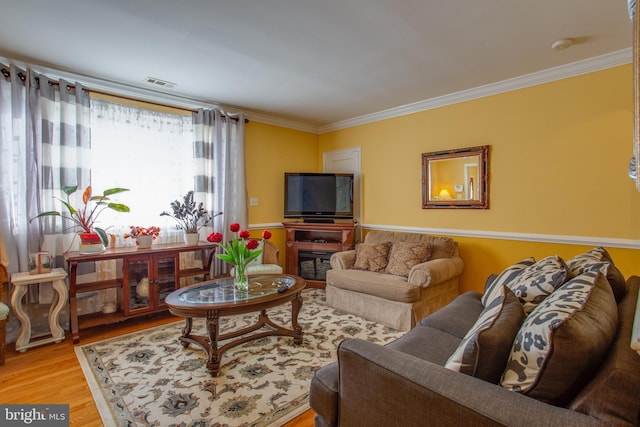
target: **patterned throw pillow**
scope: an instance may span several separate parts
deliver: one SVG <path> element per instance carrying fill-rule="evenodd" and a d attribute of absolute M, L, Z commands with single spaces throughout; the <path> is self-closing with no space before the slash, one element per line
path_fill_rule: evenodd
<path fill-rule="evenodd" d="M 535 258 L 530 257 L 508 267 L 499 274 L 489 285 L 485 286 L 485 292 L 482 297 L 481 302 L 486 307 L 488 302 L 493 300 L 496 296 L 494 293 L 498 295 L 502 292 L 502 287 L 511 281 L 521 273 L 525 268 L 535 264 Z"/>
<path fill-rule="evenodd" d="M 615 297 L 618 303 L 626 293 L 626 282 L 624 276 L 621 272 L 615 265 L 609 253 L 602 247 L 598 247 L 590 250 L 585 253 L 576 256 L 566 261 L 572 276 L 576 276 L 591 270 L 601 270 L 606 277 L 610 284 Z"/>
<path fill-rule="evenodd" d="M 544 258 L 532 265 L 527 267 L 511 281 L 505 283 L 514 293 L 519 299 L 523 305 L 526 314 L 528 314 L 542 301 L 551 293 L 565 282 L 569 275 L 568 267 L 560 257 L 554 255 Z"/>
<path fill-rule="evenodd" d="M 525 317 L 522 305 L 508 287 L 502 286 L 499 292 L 494 292 L 494 297 L 488 304 L 479 316 L 475 324 L 467 333 L 458 347 L 445 364 L 445 368 L 461 372 L 498 385 L 507 362 L 514 339 Z"/>
<path fill-rule="evenodd" d="M 409 242 L 394 242 L 391 248 L 388 265 L 385 270 L 386 273 L 406 277 L 408 277 L 410 270 L 416 265 L 428 261 L 431 251 L 431 245 L 425 243 Z"/>
<path fill-rule="evenodd" d="M 356 246 L 356 256 L 352 269 L 362 270 L 366 270 L 374 272 L 383 272 L 387 266 L 389 253 L 391 246 L 391 242 L 385 242 L 383 243 L 361 243 Z"/>
<path fill-rule="evenodd" d="M 577 393 L 589 376 L 600 364 L 606 355 L 616 333 L 618 320 L 616 303 L 609 285 L 604 276 L 598 271 L 589 271 L 570 280 L 552 293 L 533 310 L 524 321 L 514 341 L 507 367 L 502 376 L 500 384 L 506 388 L 552 404 L 564 405 Z"/>

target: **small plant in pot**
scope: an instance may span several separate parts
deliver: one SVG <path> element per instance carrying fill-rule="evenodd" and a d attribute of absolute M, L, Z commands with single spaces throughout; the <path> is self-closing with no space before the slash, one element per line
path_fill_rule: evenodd
<path fill-rule="evenodd" d="M 82 195 L 82 207 L 76 208 L 72 205 L 70 198 L 78 189 L 78 185 L 63 187 L 63 191 L 66 195 L 66 200 L 58 199 L 66 208 L 68 212 L 49 211 L 43 212 L 30 220 L 32 221 L 37 218 L 48 216 L 59 216 L 73 222 L 78 231 L 81 240 L 81 244 L 80 248 L 81 252 L 93 252 L 103 250 L 108 244 L 108 237 L 104 229 L 94 226 L 101 212 L 106 209 L 110 209 L 119 212 L 129 212 L 130 208 L 126 205 L 112 202 L 110 198 L 111 195 L 127 191 L 129 189 L 117 187 L 104 190 L 101 195 L 93 195 L 92 186 L 90 185 L 86 187 Z"/>
<path fill-rule="evenodd" d="M 178 224 L 178 228 L 185 232 L 185 242 L 188 244 L 196 244 L 198 240 L 198 233 L 201 228 L 209 224 L 211 220 L 217 216 L 222 214 L 222 212 L 217 213 L 212 217 L 204 207 L 204 205 L 201 201 L 198 205 L 194 198 L 194 191 L 189 191 L 182 199 L 171 202 L 171 212 L 164 211 L 159 215 L 164 216 L 168 216 L 174 219 Z"/>

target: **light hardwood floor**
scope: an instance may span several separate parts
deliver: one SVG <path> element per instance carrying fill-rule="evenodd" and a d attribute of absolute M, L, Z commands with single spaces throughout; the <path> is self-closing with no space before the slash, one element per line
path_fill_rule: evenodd
<path fill-rule="evenodd" d="M 5 366 L 0 366 L 0 403 L 9 404 L 70 404 L 70 425 L 83 427 L 102 426 L 102 423 L 74 351 L 74 346 L 68 332 L 65 342 L 55 344 L 48 344 L 30 349 L 23 353 L 16 353 L 14 344 L 7 345 Z M 175 321 L 180 319 L 167 314 L 150 318 L 131 319 L 118 324 L 98 327 L 81 331 L 80 344 L 85 344 Z M 309 410 L 285 425 L 287 427 L 308 427 L 313 426 L 314 411 Z"/>

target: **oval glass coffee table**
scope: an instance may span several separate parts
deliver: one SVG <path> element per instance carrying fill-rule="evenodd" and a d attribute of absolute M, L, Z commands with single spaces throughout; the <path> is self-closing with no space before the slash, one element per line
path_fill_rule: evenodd
<path fill-rule="evenodd" d="M 201 347 L 208 353 L 207 369 L 212 376 L 218 376 L 222 354 L 230 348 L 251 340 L 273 335 L 292 336 L 294 344 L 298 345 L 302 343 L 303 331 L 297 320 L 303 302 L 301 294 L 306 285 L 303 278 L 292 275 L 277 275 L 249 276 L 250 283 L 248 292 L 240 293 L 234 289 L 232 278 L 223 278 L 204 282 L 178 289 L 167 296 L 165 300 L 171 313 L 185 318 L 185 323 L 180 340 L 185 349 L 192 343 Z M 220 334 L 220 317 L 248 313 L 259 312 L 257 321 L 254 325 L 238 330 Z M 291 330 L 268 319 L 266 309 L 284 304 L 290 301 L 292 309 L 291 316 L 292 326 Z M 207 336 L 192 334 L 193 317 L 206 319 Z M 237 338 L 218 346 L 219 341 L 227 340 Z"/>

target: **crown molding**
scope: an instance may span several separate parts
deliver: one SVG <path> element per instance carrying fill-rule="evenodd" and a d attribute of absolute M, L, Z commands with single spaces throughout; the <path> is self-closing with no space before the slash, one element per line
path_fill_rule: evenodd
<path fill-rule="evenodd" d="M 211 108 L 218 108 L 230 113 L 244 113 L 247 119 L 263 123 L 318 134 L 318 126 L 292 120 L 285 119 L 281 117 L 255 112 L 200 99 L 185 97 L 138 86 L 121 83 L 63 70 L 19 59 L 11 58 L 0 53 L 0 61 L 15 65 L 21 68 L 29 68 L 40 74 L 45 74 L 52 78 L 63 79 L 73 83 L 77 82 L 85 86 L 90 90 L 100 91 L 117 96 L 133 98 L 144 101 L 169 105 L 174 107 L 188 109 Z"/>
<path fill-rule="evenodd" d="M 259 122 L 265 124 L 277 126 L 314 134 L 319 134 L 319 126 L 303 122 L 296 121 L 261 113 L 243 110 L 245 117 L 251 121 Z"/>
<path fill-rule="evenodd" d="M 209 101 L 179 96 L 153 90 L 61 70 L 0 55 L 0 59 L 27 68 L 31 68 L 40 73 L 46 73 L 52 77 L 76 81 L 92 89 L 123 96 L 135 97 L 143 101 L 161 103 L 187 109 L 208 108 L 219 108 L 229 112 L 243 112 L 248 120 L 315 134 L 321 134 L 406 115 L 489 96 L 602 70 L 630 63 L 632 62 L 632 52 L 629 48 L 618 51 L 494 83 L 433 98 L 365 115 L 320 126 L 276 116 L 219 104 Z"/>
<path fill-rule="evenodd" d="M 406 115 L 485 97 L 542 84 L 627 64 L 632 62 L 632 52 L 630 48 L 556 67 L 497 82 L 405 105 L 325 125 L 319 127 L 319 133 L 321 134 Z"/>

